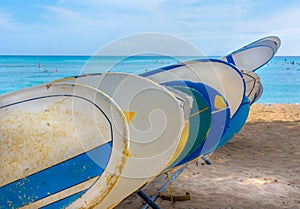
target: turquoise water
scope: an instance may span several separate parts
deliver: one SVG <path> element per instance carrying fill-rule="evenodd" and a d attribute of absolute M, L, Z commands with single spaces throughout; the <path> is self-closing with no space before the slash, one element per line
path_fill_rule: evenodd
<path fill-rule="evenodd" d="M 264 89 L 262 97 L 258 101 L 257 103 L 265 103 L 276 104 L 280 103 L 295 104 L 300 104 L 300 57 L 274 57 L 269 63 L 256 71 L 256 73 L 260 76 Z"/>
<path fill-rule="evenodd" d="M 172 64 L 177 63 L 179 60 L 170 57 L 152 56 L 140 56 L 123 59 L 122 57 L 95 57 L 91 58 L 88 56 L 0 56 L 0 94 L 12 92 L 24 88 L 29 87 L 43 83 L 70 76 L 93 72 L 118 71 L 130 73 L 139 73 Z M 279 103 L 300 103 L 300 57 L 274 57 L 267 65 L 256 71 L 260 75 L 264 88 L 263 94 L 258 103 L 268 103 L 272 104 Z M 180 57 L 180 61 L 195 59 L 190 57 Z"/>

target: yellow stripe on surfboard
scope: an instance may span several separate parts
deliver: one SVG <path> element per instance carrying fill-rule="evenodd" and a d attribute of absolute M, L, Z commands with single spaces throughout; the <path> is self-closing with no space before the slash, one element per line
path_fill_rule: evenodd
<path fill-rule="evenodd" d="M 170 166 L 179 156 L 182 152 L 188 140 L 190 127 L 189 122 L 187 122 L 183 130 L 182 131 L 179 143 L 174 154 L 170 160 L 169 161 L 166 167 L 166 168 Z"/>
<path fill-rule="evenodd" d="M 58 83 L 66 81 L 72 81 L 76 79 L 75 77 L 66 77 L 68 78 L 64 78 L 53 81 L 54 83 Z"/>
<path fill-rule="evenodd" d="M 188 117 L 191 118 L 199 114 L 200 114 L 205 111 L 209 109 L 208 108 L 207 106 L 206 108 L 204 108 L 195 113 L 193 113 L 193 114 Z"/>

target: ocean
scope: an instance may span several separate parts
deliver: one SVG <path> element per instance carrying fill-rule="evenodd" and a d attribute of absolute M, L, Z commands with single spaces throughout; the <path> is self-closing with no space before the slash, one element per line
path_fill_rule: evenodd
<path fill-rule="evenodd" d="M 115 72 L 124 72 L 136 74 L 176 63 L 179 61 L 184 61 L 198 58 L 192 57 L 181 57 L 176 59 L 171 57 L 155 56 L 137 56 L 128 58 L 108 56 L 99 57 L 79 56 L 0 56 L 0 95 L 47 82 L 66 77 L 89 73 L 112 71 Z M 262 96 L 257 103 L 272 104 L 296 104 L 300 103 L 300 57 L 292 56 L 286 57 L 280 56 L 276 56 L 264 66 L 255 72 L 261 77 L 261 81 L 264 87 L 264 91 Z"/>

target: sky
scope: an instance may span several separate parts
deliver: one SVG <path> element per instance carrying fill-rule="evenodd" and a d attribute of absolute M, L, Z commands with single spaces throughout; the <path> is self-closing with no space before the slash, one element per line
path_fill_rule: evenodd
<path fill-rule="evenodd" d="M 251 42 L 266 36 L 274 35 L 279 37 L 283 44 L 276 55 L 289 56 L 300 55 L 300 0 L 294 0 L 277 1 L 271 0 L 153 0 L 147 1 L 135 0 L 36 0 L 0 0 L 0 55 L 92 55 L 109 43 L 117 39 L 134 34 L 149 32 L 172 34 L 190 42 L 196 46 L 206 55 L 224 55 Z"/>

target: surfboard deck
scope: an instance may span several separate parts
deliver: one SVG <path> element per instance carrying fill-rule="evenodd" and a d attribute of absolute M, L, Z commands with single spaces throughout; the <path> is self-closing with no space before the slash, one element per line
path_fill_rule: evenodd
<path fill-rule="evenodd" d="M 113 187 L 117 180 L 116 176 L 120 175 L 127 159 L 127 151 L 128 147 L 127 138 L 129 133 L 127 124 L 123 113 L 113 100 L 106 95 L 90 87 L 76 84 L 47 84 L 0 96 L 0 144 L 1 167 L 0 174 L 0 208 L 65 208 L 83 195 L 89 195 L 91 200 L 95 201 L 108 194 Z M 97 194 L 88 192 L 91 187 L 98 184 L 103 185 Z"/>
<path fill-rule="evenodd" d="M 77 83 L 90 85 L 104 92 L 114 99 L 119 105 L 122 110 L 131 114 L 131 118 L 128 122 L 130 136 L 129 141 L 129 150 L 130 156 L 127 160 L 118 181 L 107 196 L 94 207 L 96 208 L 112 208 L 118 204 L 125 198 L 142 187 L 151 179 L 162 172 L 166 167 L 179 146 L 181 138 L 181 134 L 187 122 L 189 112 L 192 105 L 192 99 L 189 97 L 178 99 L 176 95 L 168 90 L 164 87 L 148 79 L 139 76 L 122 73 L 105 73 L 101 74 L 93 74 L 81 76 L 74 78 L 68 78 L 57 82 Z M 89 203 L 85 203 L 85 207 L 90 207 Z M 72 206 L 77 207 L 76 201 Z"/>
<path fill-rule="evenodd" d="M 186 80 L 197 83 L 202 83 L 207 85 L 217 90 L 220 94 L 224 96 L 229 105 L 230 109 L 231 118 L 235 113 L 241 104 L 245 93 L 245 85 L 244 80 L 240 71 L 234 66 L 224 61 L 216 59 L 204 59 L 202 60 L 197 60 L 180 63 L 162 68 L 154 70 L 140 74 L 140 75 L 148 78 L 156 82 L 161 83 L 165 83 L 170 81 L 179 80 Z"/>
<path fill-rule="evenodd" d="M 275 55 L 279 48 L 281 44 L 281 42 L 279 38 L 275 36 L 269 36 L 271 37 L 266 37 L 253 42 L 221 58 L 220 59 L 228 62 L 236 66 L 238 69 L 243 70 L 255 71 L 270 61 L 274 55 Z"/>

